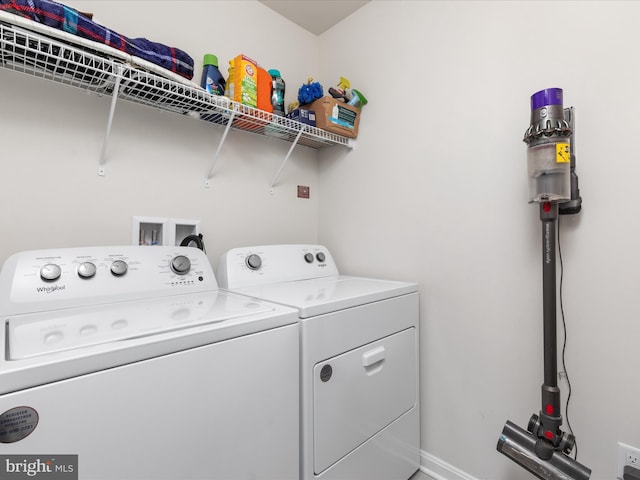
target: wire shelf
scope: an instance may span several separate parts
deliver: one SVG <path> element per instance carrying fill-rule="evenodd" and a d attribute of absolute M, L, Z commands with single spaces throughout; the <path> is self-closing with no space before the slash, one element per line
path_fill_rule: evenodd
<path fill-rule="evenodd" d="M 0 19 L 0 67 L 60 83 L 101 95 L 115 96 L 119 99 L 148 106 L 162 110 L 185 115 L 226 127 L 231 120 L 230 128 L 279 139 L 317 149 L 334 145 L 351 146 L 350 139 L 324 130 L 231 101 L 227 98 L 210 94 L 195 84 L 157 71 L 163 69 L 151 67 L 151 71 L 137 67 L 145 62 L 115 51 L 116 55 L 105 54 L 105 47 L 62 32 L 52 38 L 43 33 L 31 31 Z"/>

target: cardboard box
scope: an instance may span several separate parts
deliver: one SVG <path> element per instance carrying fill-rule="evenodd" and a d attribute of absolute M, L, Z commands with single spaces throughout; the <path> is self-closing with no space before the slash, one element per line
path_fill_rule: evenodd
<path fill-rule="evenodd" d="M 287 114 L 286 117 L 299 122 L 305 124 L 312 126 L 316 126 L 315 112 L 311 110 L 303 108 L 297 108 Z"/>
<path fill-rule="evenodd" d="M 326 96 L 302 107 L 315 112 L 316 120 L 316 127 L 347 137 L 356 138 L 357 134 L 360 116 L 360 110 L 356 107 L 349 105 L 343 101 L 329 96 Z"/>

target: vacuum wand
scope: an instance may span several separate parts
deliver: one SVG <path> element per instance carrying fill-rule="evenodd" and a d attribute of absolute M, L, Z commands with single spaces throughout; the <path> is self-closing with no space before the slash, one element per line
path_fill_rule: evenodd
<path fill-rule="evenodd" d="M 562 89 L 554 88 L 538 92 L 531 97 L 531 124 L 525 135 L 524 141 L 528 144 L 527 154 L 530 192 L 529 203 L 539 203 L 539 213 L 542 227 L 544 382 L 541 388 L 542 406 L 539 414 L 532 414 L 526 431 L 507 420 L 496 449 L 542 480 L 589 480 L 591 470 L 569 456 L 575 444 L 574 436 L 561 430 L 562 421 L 560 391 L 557 383 L 556 258 L 557 218 L 562 205 L 572 200 L 572 192 L 579 192 L 576 182 L 573 189 L 571 177 L 575 177 L 575 157 L 569 143 L 573 138 L 573 110 L 569 109 L 571 125 L 566 119 L 562 103 Z M 577 197 L 572 205 L 572 213 L 580 212 L 581 198 Z"/>
<path fill-rule="evenodd" d="M 556 310 L 556 260 L 555 256 L 556 246 L 556 236 L 558 205 L 550 202 L 540 203 L 540 219 L 542 223 L 543 267 L 543 321 L 544 343 L 544 385 L 550 388 L 557 387 L 557 343 Z"/>
<path fill-rule="evenodd" d="M 544 383 L 541 388 L 542 392 L 542 406 L 539 416 L 535 415 L 530 419 L 529 427 L 532 434 L 539 439 L 535 448 L 536 453 L 542 460 L 549 460 L 552 456 L 554 450 L 570 453 L 575 443 L 574 436 L 559 430 L 562 424 L 560 390 L 557 384 L 557 341 L 556 302 L 556 234 L 558 211 L 558 203 L 542 202 L 540 206 L 540 219 L 542 223 L 543 289 L 543 322 L 544 356 Z"/>

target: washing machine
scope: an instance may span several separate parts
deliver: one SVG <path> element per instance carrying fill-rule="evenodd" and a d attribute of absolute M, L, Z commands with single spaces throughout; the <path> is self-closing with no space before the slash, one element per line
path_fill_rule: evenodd
<path fill-rule="evenodd" d="M 301 480 L 406 480 L 418 470 L 420 461 L 418 362 L 419 295 L 416 284 L 341 275 L 328 249 L 318 245 L 267 245 L 232 249 L 221 256 L 216 272 L 220 287 L 256 299 L 262 299 L 297 308 L 300 324 L 301 407 Z"/>
<path fill-rule="evenodd" d="M 0 478 L 32 478 L 35 474 L 58 479 L 168 480 L 185 479 L 227 480 L 232 479 L 297 480 L 299 473 L 299 342 L 297 310 L 288 307 L 219 290 L 210 262 L 202 251 L 193 247 L 145 246 L 52 249 L 18 253 L 7 259 L 0 273 L 0 344 L 5 352 L 0 359 Z"/>

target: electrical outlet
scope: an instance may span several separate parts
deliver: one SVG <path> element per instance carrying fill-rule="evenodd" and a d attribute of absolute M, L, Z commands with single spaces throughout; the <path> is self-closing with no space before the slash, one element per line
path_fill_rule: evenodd
<path fill-rule="evenodd" d="M 626 465 L 630 465 L 636 468 L 640 469 L 640 449 L 618 442 L 618 474 L 617 479 L 622 480 L 623 478 L 624 468 Z"/>

